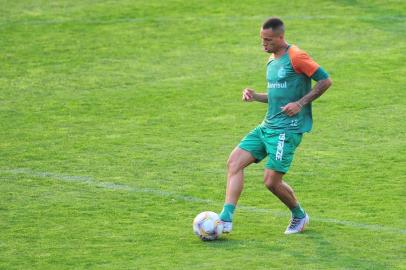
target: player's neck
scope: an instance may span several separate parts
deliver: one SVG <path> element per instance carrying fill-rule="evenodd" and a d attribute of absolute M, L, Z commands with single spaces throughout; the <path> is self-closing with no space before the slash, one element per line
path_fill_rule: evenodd
<path fill-rule="evenodd" d="M 274 56 L 276 60 L 277 59 L 283 56 L 287 51 L 289 47 L 289 45 L 285 40 L 281 46 L 278 51 L 274 52 Z"/>

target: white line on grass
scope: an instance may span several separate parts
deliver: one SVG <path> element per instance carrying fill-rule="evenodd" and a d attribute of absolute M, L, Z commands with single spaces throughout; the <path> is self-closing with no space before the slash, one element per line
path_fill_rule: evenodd
<path fill-rule="evenodd" d="M 172 192 L 157 189 L 149 188 L 134 187 L 126 185 L 109 182 L 101 182 L 91 177 L 66 175 L 57 173 L 45 172 L 39 172 L 26 168 L 17 168 L 13 169 L 2 169 L 1 172 L 16 175 L 21 174 L 27 176 L 52 179 L 67 182 L 85 184 L 96 187 L 112 190 L 119 190 L 124 191 L 150 194 L 158 196 L 163 196 L 182 201 L 215 204 L 222 204 L 212 200 L 183 195 Z M 371 231 L 406 234 L 406 229 L 395 228 L 382 225 L 378 225 L 366 224 L 350 221 L 341 220 L 329 218 L 322 218 L 311 216 L 312 220 L 325 223 L 331 223 L 356 228 L 365 229 Z M 287 213 L 284 212 L 250 206 L 239 205 L 239 209 L 244 211 L 266 213 L 270 213 L 275 216 L 280 217 L 288 217 Z"/>

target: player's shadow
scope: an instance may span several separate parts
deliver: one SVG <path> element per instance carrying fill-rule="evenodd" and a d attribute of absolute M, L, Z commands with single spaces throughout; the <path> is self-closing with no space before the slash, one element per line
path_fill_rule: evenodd
<path fill-rule="evenodd" d="M 242 245 L 246 241 L 239 239 L 234 239 L 230 237 L 222 237 L 218 239 L 213 241 L 202 241 L 203 245 L 210 248 L 225 248 L 229 247 L 231 248 Z"/>

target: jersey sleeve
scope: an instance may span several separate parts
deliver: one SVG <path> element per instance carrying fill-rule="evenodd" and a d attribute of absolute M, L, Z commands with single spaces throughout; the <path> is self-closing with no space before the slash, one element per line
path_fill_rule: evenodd
<path fill-rule="evenodd" d="M 322 67 L 319 67 L 314 73 L 311 78 L 316 81 L 318 81 L 326 79 L 330 76 L 329 75 Z"/>
<path fill-rule="evenodd" d="M 317 71 L 320 66 L 320 65 L 313 60 L 307 53 L 294 46 L 293 45 L 289 51 L 288 50 L 292 66 L 295 72 L 300 74 L 304 74 L 308 77 L 312 77 L 315 72 Z"/>

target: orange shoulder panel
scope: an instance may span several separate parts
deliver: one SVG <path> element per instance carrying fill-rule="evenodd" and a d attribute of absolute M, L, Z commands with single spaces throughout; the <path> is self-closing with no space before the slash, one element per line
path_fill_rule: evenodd
<path fill-rule="evenodd" d="M 311 77 L 316 71 L 320 66 L 320 65 L 315 62 L 307 53 L 301 50 L 297 47 L 297 46 L 293 45 L 289 48 L 288 52 L 293 68 L 294 69 L 296 73 L 304 73 L 306 76 Z"/>

